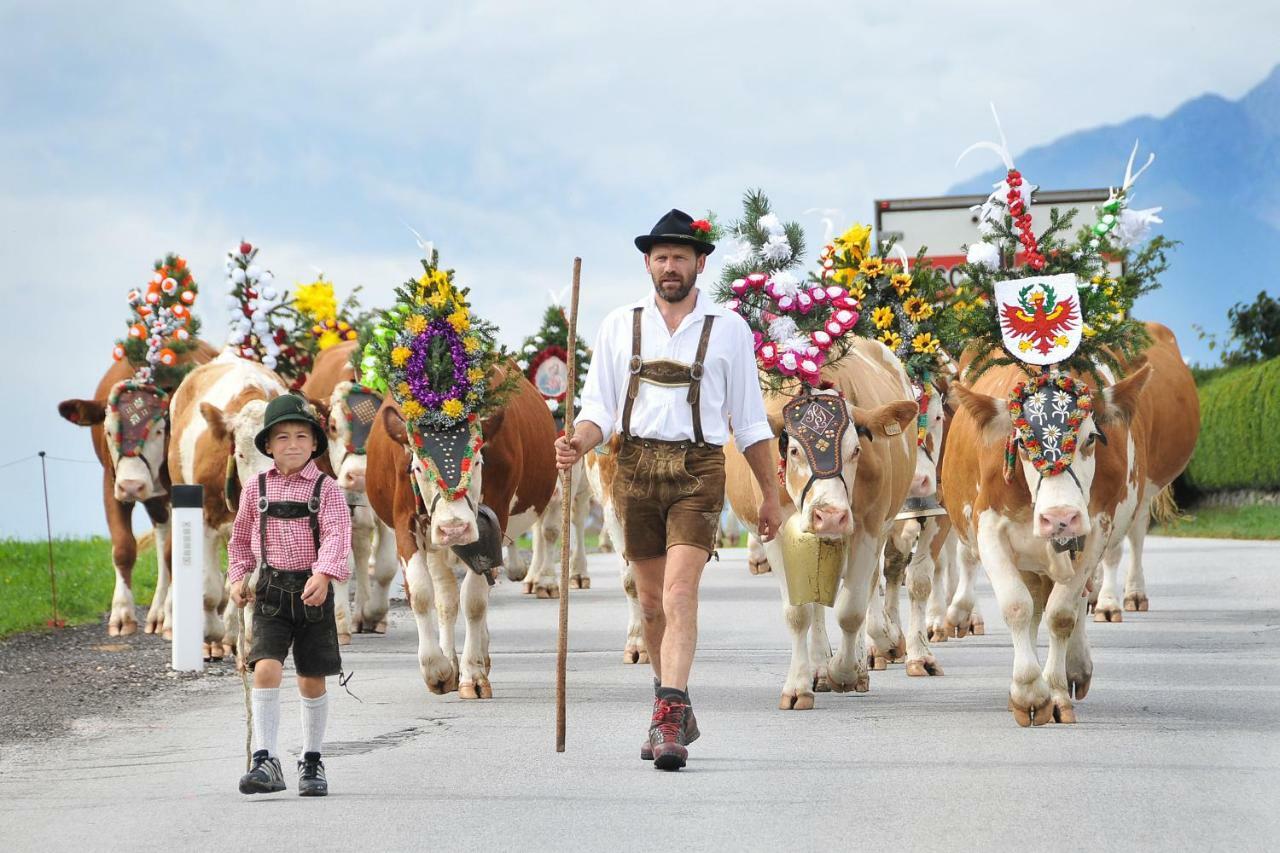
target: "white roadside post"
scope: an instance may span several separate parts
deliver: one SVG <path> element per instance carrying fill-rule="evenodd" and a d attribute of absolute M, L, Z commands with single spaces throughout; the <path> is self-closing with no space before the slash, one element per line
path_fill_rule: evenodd
<path fill-rule="evenodd" d="M 203 608 L 204 532 L 203 505 L 203 487 L 199 485 L 173 485 L 173 530 L 171 599 L 172 603 L 172 653 L 171 666 L 176 671 L 202 671 L 204 663 L 203 650 L 204 618 Z"/>

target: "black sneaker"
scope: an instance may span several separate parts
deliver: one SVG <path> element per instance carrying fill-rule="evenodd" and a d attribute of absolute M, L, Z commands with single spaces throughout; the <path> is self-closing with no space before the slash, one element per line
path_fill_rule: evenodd
<path fill-rule="evenodd" d="M 298 790 L 299 796 L 326 796 L 328 792 L 328 786 L 324 766 L 319 753 L 315 752 L 306 752 L 302 761 L 298 761 Z"/>
<path fill-rule="evenodd" d="M 239 791 L 243 794 L 268 793 L 283 791 L 286 787 L 280 763 L 277 758 L 269 756 L 267 750 L 259 750 L 253 754 L 252 769 L 241 777 L 239 783 Z"/>

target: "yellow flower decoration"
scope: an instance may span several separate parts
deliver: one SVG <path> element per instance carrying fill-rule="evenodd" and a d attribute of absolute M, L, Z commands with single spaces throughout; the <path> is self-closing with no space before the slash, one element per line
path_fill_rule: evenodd
<path fill-rule="evenodd" d="M 1082 332 L 1085 337 L 1091 338 L 1097 335 L 1097 331 L 1088 324 L 1084 324 L 1082 328 Z"/>
<path fill-rule="evenodd" d="M 450 398 L 445 400 L 441 407 L 441 411 L 447 416 L 451 418 L 455 418 L 459 417 L 463 414 L 464 408 L 463 403 L 459 400 L 455 398 Z"/>
<path fill-rule="evenodd" d="M 912 284 L 912 278 L 909 274 L 901 273 L 894 273 L 891 278 L 891 282 L 897 294 L 900 298 L 906 294 L 911 288 Z"/>
<path fill-rule="evenodd" d="M 392 350 L 391 357 L 393 366 L 397 367 L 402 367 L 407 361 L 413 352 L 408 347 L 398 346 Z"/>
<path fill-rule="evenodd" d="M 876 277 L 882 274 L 885 268 L 884 262 L 881 258 L 875 257 L 863 258 L 859 265 L 859 272 L 868 277 Z"/>
<path fill-rule="evenodd" d="M 459 309 L 453 313 L 447 319 L 456 332 L 461 333 L 467 331 L 470 327 L 470 322 L 468 313 L 463 309 Z"/>
<path fill-rule="evenodd" d="M 909 319 L 915 322 L 919 322 L 932 316 L 934 312 L 932 307 L 921 298 L 917 296 L 913 296 L 904 301 L 903 308 Z"/>
<path fill-rule="evenodd" d="M 478 351 L 480 347 L 480 343 L 478 339 L 472 336 L 468 336 L 463 339 L 464 350 L 469 354 L 472 354 Z"/>
<path fill-rule="evenodd" d="M 867 225 L 855 224 L 843 234 L 833 239 L 833 243 L 839 250 L 850 253 L 854 262 L 861 260 L 869 250 L 871 227 Z"/>
<path fill-rule="evenodd" d="M 469 381 L 474 384 L 479 382 L 484 379 L 485 372 L 482 368 L 476 367 L 468 369 L 467 376 Z"/>
<path fill-rule="evenodd" d="M 837 284 L 846 288 L 852 287 L 856 279 L 857 273 L 855 269 L 846 267 L 835 270 L 833 277 Z"/>
<path fill-rule="evenodd" d="M 402 381 L 395 388 L 397 399 L 409 399 L 412 395 L 412 390 L 410 385 L 406 382 Z"/>
<path fill-rule="evenodd" d="M 339 343 L 343 339 L 336 330 L 326 330 L 318 337 L 318 348 L 322 351 L 327 349 Z"/>
<path fill-rule="evenodd" d="M 405 321 L 404 326 L 407 331 L 414 335 L 419 335 L 427 328 L 428 324 L 427 318 L 421 315 L 412 315 Z"/>
<path fill-rule="evenodd" d="M 892 309 L 887 306 L 882 306 L 873 310 L 872 315 L 872 321 L 877 329 L 886 329 L 892 324 L 894 317 Z"/>
<path fill-rule="evenodd" d="M 931 354 L 936 353 L 940 346 L 940 340 L 928 332 L 916 335 L 912 342 L 913 350 L 918 353 Z"/>
<path fill-rule="evenodd" d="M 443 291 L 437 291 L 426 298 L 426 303 L 432 308 L 438 310 L 442 310 L 450 300 L 450 294 Z"/>
<path fill-rule="evenodd" d="M 423 274 L 418 280 L 418 291 L 417 296 L 418 300 L 429 299 L 428 295 L 434 292 L 443 293 L 445 299 L 449 298 L 451 289 L 446 272 L 437 269 Z"/>
<path fill-rule="evenodd" d="M 402 412 L 406 419 L 411 421 L 416 420 L 425 414 L 425 408 L 415 400 L 411 399 L 401 404 L 401 408 Z"/>
<path fill-rule="evenodd" d="M 865 282 L 859 281 L 847 289 L 851 297 L 857 301 L 861 302 L 865 297 L 866 289 Z"/>
<path fill-rule="evenodd" d="M 891 350 L 895 351 L 902 345 L 903 341 L 902 337 L 897 332 L 890 330 L 885 330 L 877 339 Z"/>
<path fill-rule="evenodd" d="M 337 311 L 337 305 L 332 283 L 319 279 L 314 282 L 298 286 L 294 292 L 293 299 L 294 307 L 301 313 L 317 323 L 323 323 L 336 319 Z"/>

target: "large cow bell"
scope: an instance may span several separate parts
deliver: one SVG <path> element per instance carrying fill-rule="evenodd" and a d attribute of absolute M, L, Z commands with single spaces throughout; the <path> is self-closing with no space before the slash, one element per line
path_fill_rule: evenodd
<path fill-rule="evenodd" d="M 804 530 L 804 517 L 797 512 L 784 525 L 781 532 L 785 574 L 790 605 L 799 606 L 816 602 L 830 608 L 834 605 L 839 581 L 844 563 L 846 538 L 825 539 Z"/>
<path fill-rule="evenodd" d="M 488 505 L 480 504 L 476 511 L 478 538 L 476 542 L 465 545 L 452 546 L 452 550 L 471 570 L 485 577 L 489 585 L 495 585 L 494 569 L 503 564 L 502 546 L 503 534 L 496 515 Z"/>
<path fill-rule="evenodd" d="M 947 514 L 947 510 L 938 503 L 937 494 L 923 497 L 909 497 L 905 500 L 902 510 L 895 516 L 895 520 L 906 520 L 916 518 L 922 518 Z"/>

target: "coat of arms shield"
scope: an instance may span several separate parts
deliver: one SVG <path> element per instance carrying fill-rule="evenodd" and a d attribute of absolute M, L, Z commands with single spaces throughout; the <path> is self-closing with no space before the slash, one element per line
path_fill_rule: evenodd
<path fill-rule="evenodd" d="M 1004 345 L 1013 356 L 1024 363 L 1042 366 L 1056 364 L 1070 357 L 1080 345 L 1082 333 L 1082 315 L 1077 281 L 1074 275 L 1067 273 L 1049 276 L 1038 276 L 995 282 L 994 292 Z"/>

